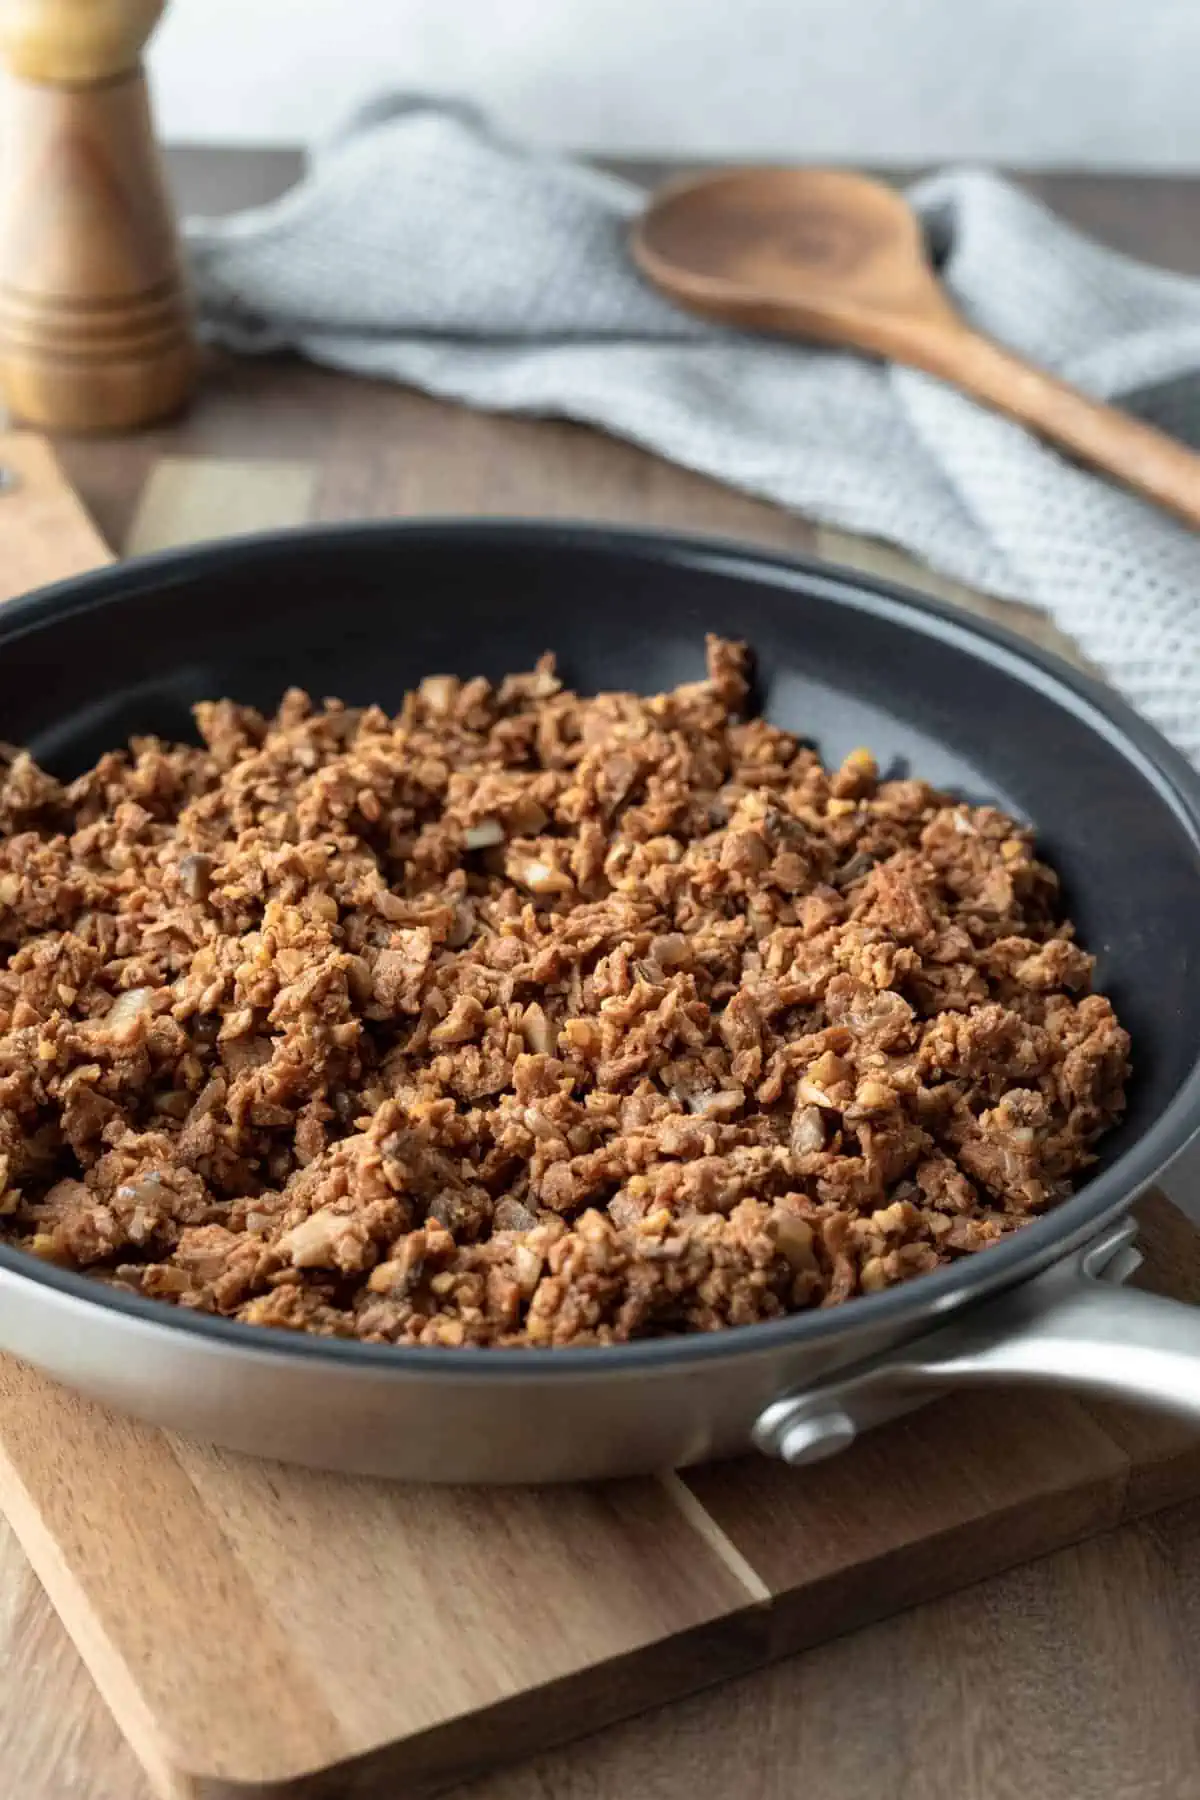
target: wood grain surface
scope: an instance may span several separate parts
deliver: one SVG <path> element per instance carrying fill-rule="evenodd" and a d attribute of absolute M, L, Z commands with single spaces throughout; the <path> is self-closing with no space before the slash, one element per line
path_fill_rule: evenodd
<path fill-rule="evenodd" d="M 0 601 L 10 599 L 46 582 L 78 574 L 111 560 L 111 552 L 84 506 L 66 481 L 58 459 L 46 441 L 33 433 L 0 430 Z"/>
<path fill-rule="evenodd" d="M 874 1793 L 905 1800 L 1179 1800 L 1197 1793 L 1200 1740 L 1193 1701 L 1200 1672 L 1200 1504 L 1172 1508 L 781 1662 L 772 1668 L 454 1789 L 457 1800 L 725 1800 L 733 1795 L 765 1800 L 857 1800 Z M 239 366 L 214 357 L 198 409 L 178 426 L 122 440 L 61 446 L 70 474 L 111 543 L 124 547 L 145 488 L 161 458 L 298 459 L 312 464 L 315 514 L 329 518 L 416 509 L 551 511 L 659 522 L 810 549 L 816 536 L 806 525 L 567 425 L 473 419 L 420 397 L 282 362 Z M 29 1800 L 147 1800 L 150 1789 L 8 1531 L 0 1525 L 0 1764 L 8 1791 Z M 1200 185 L 1183 181 L 1049 177 L 1036 184 L 1056 206 L 1129 251 L 1200 271 Z M 173 179 L 206 210 L 266 197 L 292 177 L 295 158 L 183 152 L 172 158 Z M 1103 1409 L 1104 1436 L 1141 1460 L 1152 1435 L 1146 1485 L 1127 1488 L 1126 1506 L 1164 1505 L 1190 1451 L 1173 1426 Z M 821 549 L 895 570 L 894 552 L 821 534 Z M 1194 1235 L 1181 1223 L 1156 1236 L 1156 1253 L 1172 1264 L 1194 1252 Z M 984 611 L 1040 634 L 1037 617 L 988 601 Z M 886 1580 L 886 1566 L 863 1577 L 867 1601 Z M 410 1645 L 400 1680 L 421 1651 Z M 0 505 L 0 573 L 6 558 Z"/>

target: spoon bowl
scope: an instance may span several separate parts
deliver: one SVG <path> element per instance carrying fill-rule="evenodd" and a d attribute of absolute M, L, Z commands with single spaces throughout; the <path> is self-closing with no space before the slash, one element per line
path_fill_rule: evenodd
<path fill-rule="evenodd" d="M 954 313 L 928 263 L 919 221 L 902 196 L 880 183 L 839 170 L 778 168 L 738 171 L 675 185 L 659 195 L 635 228 L 633 247 L 638 266 L 659 286 L 684 306 L 739 324 L 842 342 L 853 325 L 895 316 L 949 320 Z"/>

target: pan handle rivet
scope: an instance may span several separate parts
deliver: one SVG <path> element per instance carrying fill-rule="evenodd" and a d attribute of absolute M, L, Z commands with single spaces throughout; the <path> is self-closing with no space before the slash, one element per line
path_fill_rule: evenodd
<path fill-rule="evenodd" d="M 856 1427 L 853 1420 L 841 1408 L 829 1408 L 797 1419 L 785 1427 L 778 1436 L 776 1455 L 789 1466 L 797 1467 L 825 1460 L 849 1446 L 856 1436 Z"/>

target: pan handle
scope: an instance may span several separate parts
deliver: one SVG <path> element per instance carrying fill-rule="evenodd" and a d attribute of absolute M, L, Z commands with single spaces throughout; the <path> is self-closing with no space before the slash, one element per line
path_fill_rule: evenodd
<path fill-rule="evenodd" d="M 1065 1386 L 1098 1398 L 1131 1401 L 1190 1420 L 1200 1427 L 1200 1308 L 1120 1285 L 1141 1260 L 1132 1246 L 1136 1226 L 1126 1221 L 1041 1275 L 972 1308 L 952 1321 L 828 1383 L 770 1404 L 759 1418 L 753 1437 L 759 1448 L 794 1465 L 820 1460 L 846 1446 L 860 1431 L 958 1386 L 1007 1383 Z"/>

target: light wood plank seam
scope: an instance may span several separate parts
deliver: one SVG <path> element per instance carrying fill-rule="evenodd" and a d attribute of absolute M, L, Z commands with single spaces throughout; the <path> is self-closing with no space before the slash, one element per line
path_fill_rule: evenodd
<path fill-rule="evenodd" d="M 774 1597 L 772 1591 L 747 1558 L 694 1494 L 680 1473 L 672 1472 L 658 1476 L 659 1482 L 692 1529 L 705 1540 L 708 1546 L 756 1603 L 770 1602 Z"/>
<path fill-rule="evenodd" d="M 312 516 L 318 470 L 314 463 L 280 458 L 236 459 L 173 455 L 160 458 L 147 476 L 124 547 L 125 555 L 138 555 L 272 529 L 301 525 Z"/>

